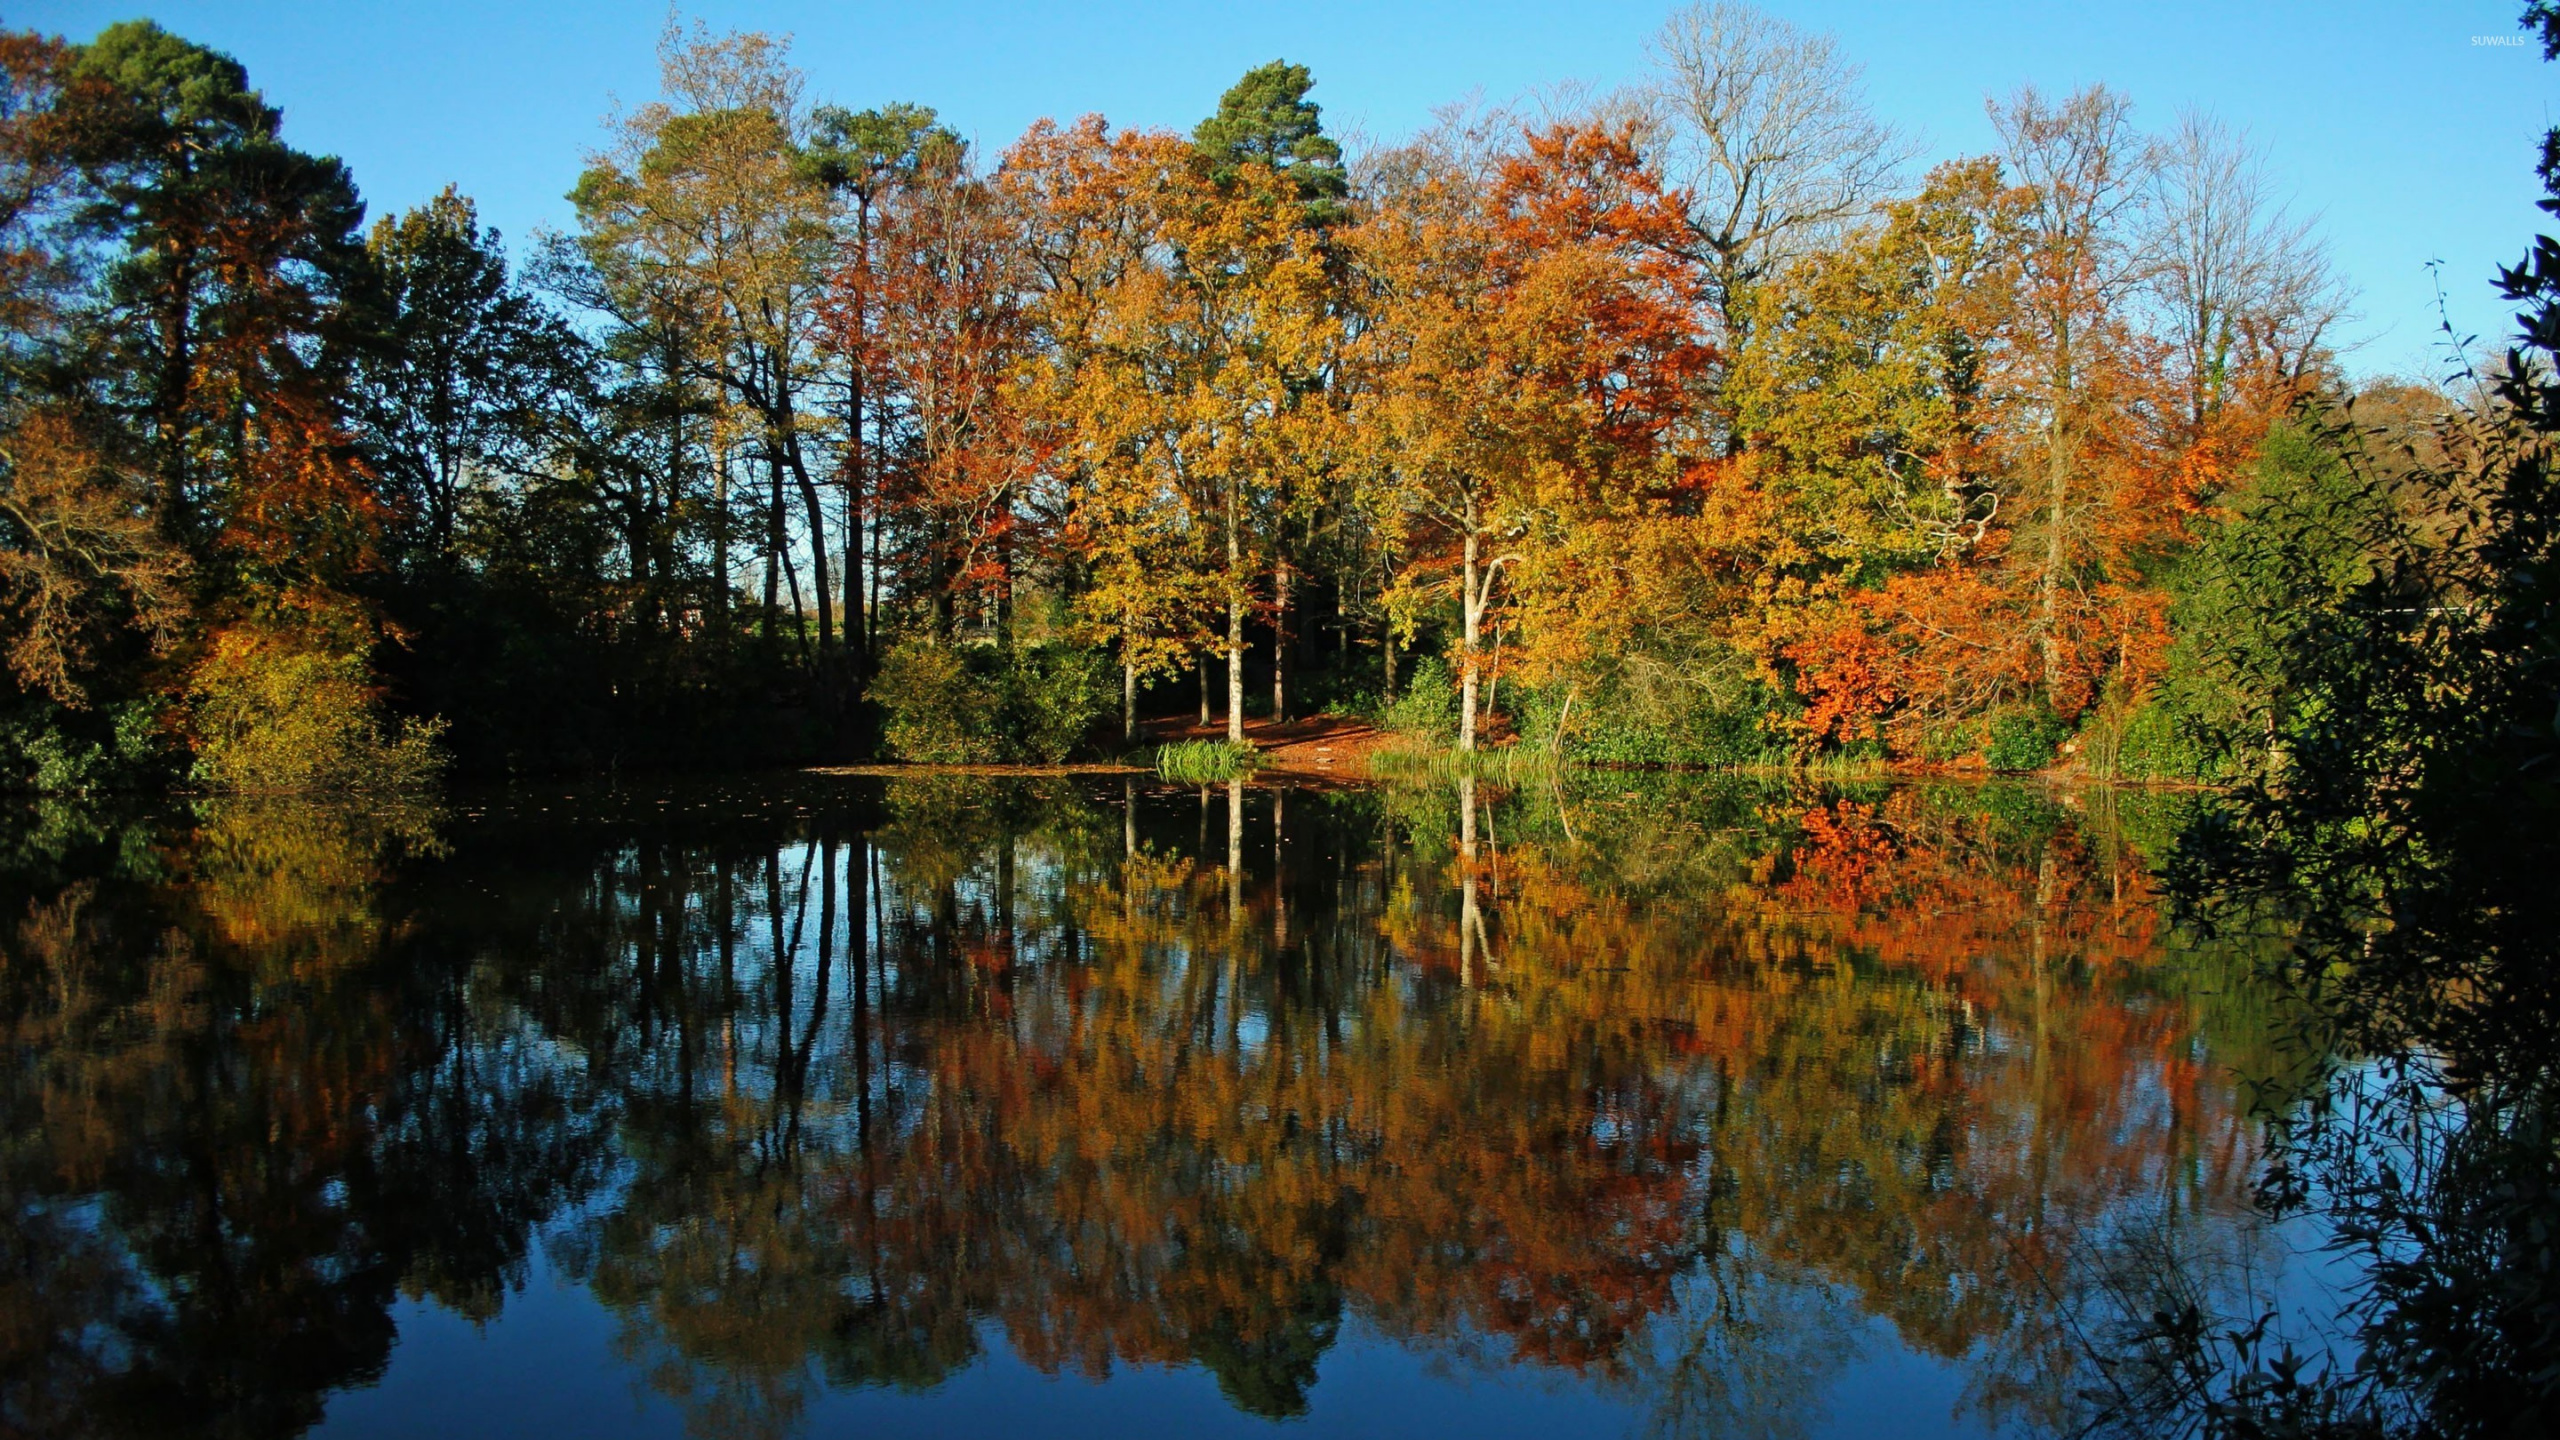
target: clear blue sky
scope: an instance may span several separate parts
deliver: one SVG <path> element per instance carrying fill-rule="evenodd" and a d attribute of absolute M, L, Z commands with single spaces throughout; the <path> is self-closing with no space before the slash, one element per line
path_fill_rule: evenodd
<path fill-rule="evenodd" d="M 2335 254 L 2364 293 L 2356 369 L 2433 371 L 2434 298 L 2425 262 L 2441 258 L 2458 326 L 2495 335 L 2506 321 L 2485 283 L 2494 263 L 2518 256 L 2540 220 L 2530 163 L 2560 78 L 2534 48 L 2474 45 L 2473 36 L 2514 37 L 2518 0 L 2440 0 L 2436 3 L 2030 5 L 1767 0 L 1769 9 L 1843 37 L 1884 117 L 1921 134 L 1933 159 L 1988 148 L 1983 99 L 2026 83 L 2061 91 L 2098 79 L 2128 93 L 2153 126 L 2199 105 L 2254 133 L 2305 206 L 2324 215 Z M 1662 0 L 1437 3 L 1159 4 L 768 2 L 689 6 L 716 27 L 790 32 L 817 98 L 861 106 L 902 99 L 926 103 L 992 149 L 1038 118 L 1100 111 L 1118 123 L 1189 127 L 1243 68 L 1280 56 L 1312 66 L 1331 128 L 1391 140 L 1426 122 L 1432 107 L 1476 93 L 1495 100 L 1571 80 L 1609 86 L 1639 72 L 1644 42 L 1672 7 Z M 612 102 L 650 99 L 664 5 L 597 0 L 337 1 L 41 0 L 10 6 L 0 20 L 85 39 L 109 21 L 141 15 L 241 58 L 302 147 L 346 157 L 376 212 L 407 206 L 455 182 L 513 239 L 568 219 L 562 199 Z"/>

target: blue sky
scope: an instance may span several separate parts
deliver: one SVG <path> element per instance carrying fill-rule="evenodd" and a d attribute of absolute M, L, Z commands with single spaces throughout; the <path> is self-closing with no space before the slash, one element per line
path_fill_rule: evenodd
<path fill-rule="evenodd" d="M 1920 134 L 1932 159 L 1988 148 L 1983 99 L 2027 83 L 2062 91 L 2098 79 L 2131 95 L 2149 125 L 2196 105 L 2252 132 L 2305 207 L 2322 215 L 2335 255 L 2363 292 L 2358 370 L 2434 372 L 2435 299 L 2426 262 L 2441 259 L 2458 327 L 2495 335 L 2506 322 L 2485 281 L 2495 263 L 2518 256 L 2540 219 L 2530 160 L 2560 80 L 2535 49 L 2473 41 L 2514 36 L 2518 0 L 2298 5 L 2177 3 L 2097 6 L 1766 0 L 1767 8 L 1842 37 L 1883 117 Z M 902 99 L 929 103 L 987 147 L 1001 147 L 1035 118 L 1100 111 L 1119 123 L 1189 127 L 1241 70 L 1279 55 L 1312 66 L 1333 129 L 1392 140 L 1426 122 L 1433 106 L 1477 94 L 1496 100 L 1570 80 L 1610 86 L 1641 71 L 1644 43 L 1672 7 L 1662 1 L 1226 4 L 794 3 L 689 6 L 716 27 L 791 32 L 816 97 L 861 106 Z M 510 238 L 567 221 L 566 191 L 616 97 L 635 104 L 654 94 L 654 44 L 666 7 L 604 0 L 412 3 L 39 0 L 0 11 L 0 21 L 85 38 L 110 21 L 142 15 L 241 58 L 303 147 L 346 157 L 377 213 L 415 203 L 456 182 Z"/>

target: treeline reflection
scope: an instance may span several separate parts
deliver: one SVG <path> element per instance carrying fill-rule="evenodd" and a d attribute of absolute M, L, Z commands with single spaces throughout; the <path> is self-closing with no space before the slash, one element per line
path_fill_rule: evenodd
<path fill-rule="evenodd" d="M 635 800 L 584 794 L 433 813 L 225 804 L 173 822 L 30 816 L 7 870 L 0 1137 L 0 1426 L 26 1434 L 294 1434 L 333 1391 L 381 1374 L 402 1296 L 494 1316 L 540 1247 L 618 1316 L 620 1353 L 709 1434 L 788 1433 L 822 1386 L 941 1384 L 994 1340 L 1053 1373 L 1193 1363 L 1247 1413 L 1296 1415 L 1346 1322 L 1476 1365 L 1537 1367 L 1621 1393 L 1670 1433 L 1786 1433 L 1880 1321 L 1908 1348 L 1962 1366 L 1984 1420 L 2067 1425 L 2084 1323 L 2071 1252 L 2144 1226 L 2236 1243 L 2255 1136 L 2242 1078 L 2269 1069 L 2242 963 L 2170 944 L 2145 861 L 2164 801 L 2087 812 L 2037 792 L 1601 781 L 1578 792 L 1169 790 L 1133 781 L 925 781 Z"/>

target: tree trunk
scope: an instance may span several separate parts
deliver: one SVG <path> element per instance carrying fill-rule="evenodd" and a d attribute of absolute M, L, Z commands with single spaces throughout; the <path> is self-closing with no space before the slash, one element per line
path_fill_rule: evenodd
<path fill-rule="evenodd" d="M 774 367 L 774 401 L 778 416 L 781 447 L 801 496 L 809 527 L 812 561 L 812 580 L 818 620 L 816 667 L 822 674 L 831 667 L 834 647 L 830 560 L 820 491 L 807 466 L 796 425 L 796 415 L 791 398 L 787 352 L 777 349 Z"/>
<path fill-rule="evenodd" d="M 2039 654 L 2046 701 L 2052 706 L 2061 684 L 2061 650 L 2059 640 L 2059 600 L 2066 552 L 2064 528 L 2072 469 L 2067 414 L 2073 383 L 2068 334 L 2064 330 L 2048 427 L 2048 459 L 2047 534 L 2038 605 Z"/>
<path fill-rule="evenodd" d="M 763 583 L 762 637 L 768 653 L 773 646 L 778 621 L 782 552 L 785 544 L 781 457 L 777 447 L 768 445 L 768 493 L 766 499 L 765 565 Z"/>
<path fill-rule="evenodd" d="M 846 498 L 844 557 L 845 636 L 856 676 L 867 675 L 870 664 L 871 641 L 863 559 L 868 468 L 864 439 L 864 366 L 861 351 L 863 297 L 858 289 L 855 303 L 857 347 L 847 375 L 847 427 L 842 474 Z"/>
<path fill-rule="evenodd" d="M 1284 559 L 1274 571 L 1275 605 L 1273 620 L 1272 654 L 1273 668 L 1271 717 L 1276 724 L 1287 719 L 1286 696 L 1288 662 L 1290 651 L 1288 628 L 1292 578 L 1291 568 Z"/>
<path fill-rule="evenodd" d="M 1007 513 L 996 522 L 1000 527 L 997 538 L 999 574 L 998 579 L 996 624 L 998 644 L 1009 655 L 1014 647 L 1014 551 L 1008 503 Z"/>
<path fill-rule="evenodd" d="M 821 492 L 796 455 L 792 462 L 811 530 L 812 578 L 818 623 L 817 656 L 819 667 L 823 670 L 831 665 L 835 647 L 831 558 L 827 549 Z"/>
<path fill-rule="evenodd" d="M 1231 598 L 1228 607 L 1227 644 L 1227 737 L 1232 744 L 1245 743 L 1245 717 L 1244 713 L 1245 677 L 1244 607 L 1240 599 Z"/>
<path fill-rule="evenodd" d="M 730 506 L 730 474 L 726 456 L 715 453 L 713 459 L 714 515 L 714 566 L 712 607 L 721 642 L 725 646 L 728 636 L 732 554 L 732 516 Z"/>
<path fill-rule="evenodd" d="M 874 643 L 879 635 L 878 625 L 882 609 L 883 549 L 884 543 L 881 522 L 875 518 L 871 526 L 868 540 L 870 559 L 867 574 L 870 619 L 867 633 Z"/>
<path fill-rule="evenodd" d="M 795 560 L 787 545 L 781 552 L 783 572 L 787 581 L 792 615 L 790 630 L 794 646 L 800 653 L 804 667 L 813 664 L 805 620 L 805 608 Z"/>
<path fill-rule="evenodd" d="M 1134 744 L 1136 737 L 1137 670 L 1134 662 L 1123 660 L 1123 701 L 1122 712 L 1124 744 Z"/>
<path fill-rule="evenodd" d="M 1229 587 L 1227 637 L 1227 728 L 1230 744 L 1244 744 L 1244 579 L 1240 530 L 1240 494 L 1237 482 L 1231 479 L 1228 486 L 1226 539 Z"/>
<path fill-rule="evenodd" d="M 1479 682 L 1479 636 L 1483 605 L 1479 588 L 1480 540 L 1471 528 L 1465 539 L 1462 570 L 1462 636 L 1461 711 L 1458 746 L 1462 752 L 1473 752 L 1476 746 Z"/>
<path fill-rule="evenodd" d="M 191 321 L 194 245 L 173 243 L 168 248 L 168 302 L 160 315 L 162 368 L 152 400 L 154 440 L 160 451 L 164 488 L 163 532 L 177 540 L 191 540 L 194 528 L 189 480 L 186 414 L 190 405 L 195 361 Z"/>

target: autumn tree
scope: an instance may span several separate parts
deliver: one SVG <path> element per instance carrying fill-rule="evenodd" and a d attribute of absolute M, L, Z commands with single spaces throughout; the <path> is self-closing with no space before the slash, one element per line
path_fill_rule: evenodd
<path fill-rule="evenodd" d="M 338 296 L 361 262 L 360 202 L 345 168 L 333 158 L 309 157 L 280 140 L 281 114 L 252 89 L 238 62 L 139 20 L 111 27 L 78 52 L 65 100 L 81 109 L 68 150 L 85 183 L 80 222 L 91 235 L 121 249 L 108 280 L 109 336 L 117 358 L 112 399 L 134 414 L 162 484 L 164 517 L 173 534 L 200 542 L 223 524 L 261 526 L 272 512 L 265 498 L 240 503 L 243 488 L 348 487 L 324 453 L 336 442 L 321 435 L 333 422 L 310 347 L 336 321 Z"/>
<path fill-rule="evenodd" d="M 1041 466 L 1014 387 L 1028 342 L 1018 229 L 1007 209 L 1007 194 L 976 172 L 963 143 L 941 138 L 920 150 L 913 174 L 881 215 L 878 237 L 876 335 L 886 396 L 900 414 L 900 443 L 891 458 L 889 497 L 909 545 L 904 564 L 911 593 L 928 606 L 945 641 L 964 610 L 991 599 L 993 634 L 1008 647 L 1027 493 Z"/>
<path fill-rule="evenodd" d="M 1286 516 L 1303 505 L 1335 442 L 1332 413 L 1320 401 L 1342 340 L 1328 242 L 1294 169 L 1251 157 L 1223 161 L 1196 138 L 1190 155 L 1133 157 L 1151 185 L 1147 263 L 1108 262 L 1094 276 L 1073 280 L 1055 304 L 1077 338 L 1054 400 L 1073 414 L 1086 473 L 1179 499 L 1182 528 L 1215 569 L 1214 606 L 1223 612 L 1229 739 L 1244 740 L 1245 623 L 1256 602 L 1254 588 Z M 1127 612 L 1159 608 L 1132 595 Z"/>
<path fill-rule="evenodd" d="M 1307 97 L 1316 82 L 1306 66 L 1276 61 L 1253 69 L 1222 95 L 1217 112 L 1195 129 L 1192 146 L 1216 185 L 1231 186 L 1243 165 L 1267 166 L 1294 186 L 1303 202 L 1306 224 L 1321 231 L 1348 219 L 1349 179 L 1339 144 L 1321 130 L 1321 107 Z M 1292 594 L 1306 547 L 1290 516 L 1271 535 L 1272 718 L 1286 719 Z M 1339 401 L 1338 376 L 1323 379 L 1323 396 L 1308 398 L 1317 405 Z M 1321 485 L 1322 475 L 1300 477 L 1308 487 Z"/>
<path fill-rule="evenodd" d="M 1138 689 L 1142 679 L 1171 670 L 1204 645 L 1212 567 L 1159 431 L 1146 418 L 1156 413 L 1122 388 L 1145 383 L 1146 372 L 1123 347 L 1123 308 L 1161 257 L 1158 238 L 1191 154 L 1178 138 L 1161 132 L 1113 130 L 1097 115 L 1065 128 L 1041 121 L 1007 153 L 996 177 L 1020 229 L 1032 344 L 1020 379 L 1031 420 L 1066 492 L 1065 524 L 1085 581 L 1074 603 L 1086 627 L 1115 648 L 1122 672 L 1122 738 L 1134 740 Z"/>
<path fill-rule="evenodd" d="M 1382 299 L 1368 337 L 1379 373 L 1373 422 L 1388 510 L 1422 532 L 1403 585 L 1454 585 L 1459 614 L 1460 747 L 1474 749 L 1486 668 L 1485 631 L 1506 585 L 1519 592 L 1523 626 L 1553 667 L 1567 664 L 1611 618 L 1591 600 L 1624 584 L 1622 544 L 1684 508 L 1676 439 L 1690 412 L 1691 389 L 1713 355 L 1694 329 L 1696 274 L 1679 252 L 1679 204 L 1644 161 L 1630 126 L 1556 124 L 1474 164 L 1447 142 L 1409 162 L 1410 190 L 1371 220 L 1362 249 Z"/>
<path fill-rule="evenodd" d="M 2025 682 L 2024 661 L 1994 623 L 1995 568 L 2006 554 L 2016 496 L 2008 465 L 2017 408 L 2013 333 L 2020 286 L 2019 195 L 1987 158 L 1940 167 L 1915 197 L 1888 205 L 1877 225 L 1804 262 L 1763 292 L 1761 321 L 1731 373 L 1733 411 L 1748 438 L 1739 502 L 1722 542 L 1751 576 L 1733 635 L 1805 709 L 1797 723 L 1814 738 L 1852 740 L 1977 712 Z"/>
<path fill-rule="evenodd" d="M 2268 171 L 2263 153 L 2244 136 L 2206 113 L 2188 110 L 2157 144 L 2151 201 L 2142 243 L 2148 252 L 2150 301 L 2161 311 L 2161 326 L 2183 394 L 2184 443 L 2192 448 L 2214 444 L 2213 421 L 2228 415 L 2255 415 L 2260 423 L 2315 388 L 2351 304 L 2310 220 L 2294 213 Z M 2227 465 L 2230 445 L 2251 438 L 2246 432 L 2225 441 L 2216 459 Z"/>
<path fill-rule="evenodd" d="M 811 564 L 818 629 L 814 665 L 827 667 L 833 650 L 833 593 L 825 516 L 812 463 L 808 395 L 827 242 L 825 189 L 801 157 L 811 119 L 784 43 L 758 34 L 715 36 L 670 29 L 660 44 L 664 98 L 623 117 L 612 149 L 593 158 L 575 193 L 590 263 L 632 305 L 665 310 L 682 361 L 718 389 L 727 403 L 712 436 L 719 580 L 726 587 L 730 471 L 740 461 L 765 472 L 754 515 L 761 522 L 762 632 L 768 648 L 777 644 L 782 584 L 791 589 L 794 648 L 808 645 L 799 631 L 803 602 L 786 488 L 796 489 Z"/>
<path fill-rule="evenodd" d="M 38 410 L 21 418 L 0 439 L 0 513 L 8 535 L 0 545 L 0 595 L 15 613 L 7 650 L 8 666 L 20 684 L 73 708 L 88 704 L 92 668 L 104 655 L 136 636 L 163 647 L 176 636 L 186 611 L 187 558 L 157 531 L 149 501 L 147 478 L 113 465 L 60 410 Z"/>
<path fill-rule="evenodd" d="M 2102 87 L 2090 87 L 2056 105 L 2031 88 L 1990 109 L 2009 169 L 2025 195 L 2018 339 L 2025 401 L 2033 410 L 2034 446 L 2022 464 L 2024 514 L 2016 518 L 2023 540 L 2015 560 L 2044 703 L 2066 715 L 2076 714 L 2090 699 L 2090 666 L 2105 663 L 2106 625 L 2099 550 L 2120 490 L 2136 483 L 2126 468 L 2148 396 L 2136 392 L 2151 360 L 2128 312 L 2150 270 L 2135 240 L 2156 156 L 2132 126 L 2129 102 Z"/>
<path fill-rule="evenodd" d="M 61 202 L 73 176 L 62 96 L 76 52 L 61 42 L 25 32 L 0 32 L 0 381 L 6 401 L 17 402 L 38 368 L 63 358 L 73 343 L 72 324 L 78 277 Z"/>

